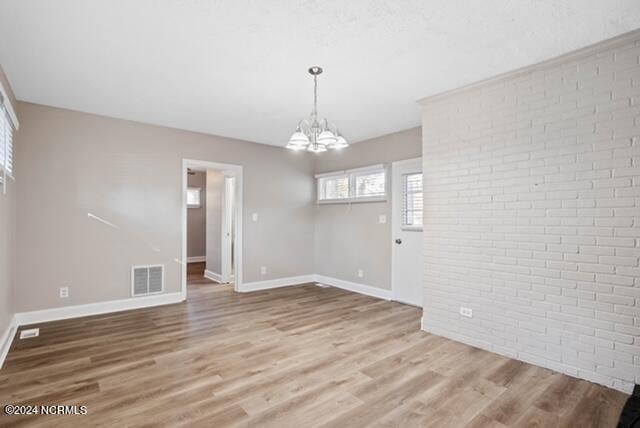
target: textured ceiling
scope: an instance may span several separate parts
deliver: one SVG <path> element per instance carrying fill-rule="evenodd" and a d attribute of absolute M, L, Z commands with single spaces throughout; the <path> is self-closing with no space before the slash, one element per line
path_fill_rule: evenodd
<path fill-rule="evenodd" d="M 326 69 L 319 82 L 319 112 L 337 124 L 349 140 L 357 141 L 419 125 L 417 99 L 549 58 L 640 27 L 640 1 L 636 0 L 275 0 L 134 0 L 1 0 L 0 5 L 0 61 L 9 76 L 17 97 L 26 101 L 276 145 L 284 145 L 298 120 L 311 111 L 312 80 L 305 70 L 316 63 Z"/>

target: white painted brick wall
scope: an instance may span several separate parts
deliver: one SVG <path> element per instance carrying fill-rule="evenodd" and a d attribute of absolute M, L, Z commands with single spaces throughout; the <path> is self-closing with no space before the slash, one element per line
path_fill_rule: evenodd
<path fill-rule="evenodd" d="M 640 377 L 640 32 L 633 37 L 589 51 L 473 87 L 423 101 L 423 145 L 425 198 L 424 243 L 424 330 L 628 392 Z M 460 317 L 459 306 L 472 307 L 474 318 Z"/>

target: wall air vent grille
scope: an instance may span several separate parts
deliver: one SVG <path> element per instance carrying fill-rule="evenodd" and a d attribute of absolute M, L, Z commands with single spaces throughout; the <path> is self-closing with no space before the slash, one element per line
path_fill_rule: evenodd
<path fill-rule="evenodd" d="M 164 290 L 164 265 L 149 265 L 147 266 L 133 266 L 131 269 L 131 292 L 132 296 L 141 296 L 162 293 Z"/>

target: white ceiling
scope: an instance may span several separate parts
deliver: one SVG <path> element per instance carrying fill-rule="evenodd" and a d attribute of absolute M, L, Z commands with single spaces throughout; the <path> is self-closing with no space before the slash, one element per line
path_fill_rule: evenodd
<path fill-rule="evenodd" d="M 276 145 L 284 145 L 299 119 L 311 112 L 312 80 L 305 70 L 312 65 L 321 65 L 326 69 L 319 82 L 319 112 L 337 124 L 350 141 L 357 141 L 420 125 L 417 99 L 549 58 L 640 27 L 640 1 L 632 0 L 205 0 L 2 0 L 0 7 L 0 59 L 20 100 Z"/>

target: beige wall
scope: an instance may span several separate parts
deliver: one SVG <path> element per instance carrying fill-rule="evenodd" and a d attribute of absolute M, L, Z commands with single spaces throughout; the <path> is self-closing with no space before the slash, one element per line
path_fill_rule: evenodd
<path fill-rule="evenodd" d="M 129 298 L 129 268 L 135 264 L 163 263 L 166 267 L 166 292 L 180 292 L 181 222 L 181 161 L 185 158 L 244 165 L 243 273 L 245 282 L 309 274 L 315 269 L 308 250 L 313 247 L 313 158 L 305 153 L 294 153 L 281 148 L 103 117 L 61 109 L 19 102 L 17 107 L 22 124 L 16 147 L 17 195 L 18 235 L 15 298 L 16 311 L 24 311 Z M 65 300 L 57 298 L 60 286 L 70 286 L 70 298 Z M 111 226 L 88 217 L 89 213 L 105 219 Z M 259 222 L 250 221 L 253 212 L 259 213 Z M 260 266 L 267 266 L 267 275 L 260 275 Z"/>
<path fill-rule="evenodd" d="M 207 184 L 206 190 L 208 203 L 206 209 L 206 222 L 207 226 L 206 245 L 206 269 L 214 273 L 221 274 L 222 234 L 222 230 L 224 183 L 224 175 L 221 171 L 213 170 L 206 170 Z"/>
<path fill-rule="evenodd" d="M 0 301 L 0 338 L 9 325 L 14 313 L 14 307 L 13 298 L 15 251 L 16 237 L 15 233 L 16 229 L 16 190 L 15 181 L 9 180 L 7 184 L 7 194 L 2 195 L 0 190 Z M 0 65 L 0 82 L 5 90 L 8 92 L 9 101 L 14 107 L 14 111 L 16 106 L 10 84 Z M 14 173 L 18 176 L 21 172 L 18 168 Z"/>
<path fill-rule="evenodd" d="M 391 289 L 391 199 L 390 194 L 386 202 L 343 204 L 324 204 L 315 206 L 315 270 L 318 274 L 385 289 Z M 414 128 L 352 145 L 345 150 L 325 153 L 316 157 L 315 172 L 321 173 L 382 163 L 389 164 L 393 161 L 421 157 L 421 128 Z M 379 215 L 387 215 L 387 224 L 379 224 Z M 357 276 L 359 268 L 365 272 L 363 278 Z M 390 168 L 388 176 L 390 183 L 391 175 Z"/>
<path fill-rule="evenodd" d="M 200 207 L 187 208 L 187 257 L 204 257 L 206 254 L 206 237 L 207 229 L 206 225 L 207 209 L 207 179 L 205 171 L 194 171 L 192 175 L 188 175 L 188 186 L 201 189 L 200 194 L 201 202 Z"/>
<path fill-rule="evenodd" d="M 391 239 L 390 202 L 343 205 L 316 205 L 314 173 L 384 163 L 421 156 L 420 129 L 416 128 L 353 145 L 343 152 L 314 156 L 264 145 L 126 121 L 21 102 L 18 106 L 23 130 L 17 139 L 16 168 L 22 176 L 17 185 L 17 232 L 21 237 L 17 245 L 15 303 L 17 312 L 129 298 L 129 270 L 132 265 L 162 263 L 166 268 L 166 292 L 180 291 L 180 270 L 181 160 L 185 158 L 244 165 L 244 281 L 249 282 L 316 273 L 386 289 L 390 288 L 391 262 L 390 245 Z M 206 268 L 220 274 L 219 245 L 215 245 Z M 61 286 L 70 287 L 70 299 L 57 298 Z M 382 213 L 390 220 L 386 224 L 377 223 Z M 260 275 L 260 266 L 267 266 L 267 275 Z M 364 270 L 364 279 L 357 276 L 358 268 Z M 258 213 L 258 222 L 252 221 L 252 213 Z M 47 272 L 47 281 L 41 281 L 42 272 Z M 89 216 L 98 216 L 103 222 Z"/>

